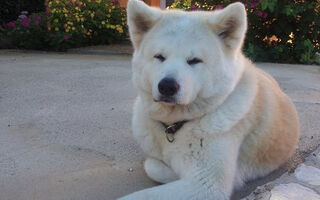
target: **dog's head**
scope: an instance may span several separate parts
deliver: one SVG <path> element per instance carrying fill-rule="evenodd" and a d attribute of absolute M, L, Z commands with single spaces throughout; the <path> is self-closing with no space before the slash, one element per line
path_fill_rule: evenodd
<path fill-rule="evenodd" d="M 159 9 L 148 6 L 140 0 L 130 0 L 128 4 L 128 21 L 130 36 L 135 50 L 132 61 L 133 69 L 133 81 L 136 87 L 143 93 L 150 96 L 154 101 L 165 106 L 186 106 L 190 105 L 198 100 L 224 96 L 228 94 L 232 91 L 240 77 L 243 70 L 241 60 L 241 49 L 247 26 L 246 12 L 243 4 L 239 3 L 232 4 L 222 10 L 210 12 L 203 12 L 199 11 L 191 12 L 187 12 L 176 10 L 163 11 Z"/>

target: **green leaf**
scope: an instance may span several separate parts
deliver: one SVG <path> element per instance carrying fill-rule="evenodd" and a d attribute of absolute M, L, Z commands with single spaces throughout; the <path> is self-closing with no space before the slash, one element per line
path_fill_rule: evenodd
<path fill-rule="evenodd" d="M 286 14 L 288 16 L 293 15 L 294 11 L 293 13 L 293 10 L 290 5 L 286 5 L 283 10 L 284 14 Z"/>
<path fill-rule="evenodd" d="M 284 52 L 283 51 L 283 47 L 279 46 L 275 47 L 275 49 L 280 53 Z"/>
<path fill-rule="evenodd" d="M 261 5 L 262 10 L 266 10 L 269 6 L 269 0 L 262 0 Z"/>
<path fill-rule="evenodd" d="M 305 47 L 312 47 L 313 46 L 311 41 L 308 39 L 303 41 L 305 42 L 303 43 Z"/>
<path fill-rule="evenodd" d="M 272 12 L 273 12 L 275 7 L 277 3 L 277 0 L 270 0 L 268 5 L 268 9 Z"/>
<path fill-rule="evenodd" d="M 247 51 L 249 55 L 250 53 L 250 55 L 254 53 L 254 48 L 253 44 L 249 43 L 249 44 Z"/>

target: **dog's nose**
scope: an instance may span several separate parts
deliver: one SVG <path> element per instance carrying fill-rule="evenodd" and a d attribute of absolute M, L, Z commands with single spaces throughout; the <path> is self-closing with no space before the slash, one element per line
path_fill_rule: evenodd
<path fill-rule="evenodd" d="M 161 80 L 158 85 L 158 89 L 161 94 L 165 96 L 171 96 L 175 95 L 178 91 L 180 87 L 178 83 L 172 78 L 165 78 Z"/>

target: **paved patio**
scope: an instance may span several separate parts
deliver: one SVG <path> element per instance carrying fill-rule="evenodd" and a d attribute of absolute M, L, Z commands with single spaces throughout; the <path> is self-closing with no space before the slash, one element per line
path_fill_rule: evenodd
<path fill-rule="evenodd" d="M 136 94 L 133 88 L 130 77 L 131 73 L 129 55 L 105 55 L 59 54 L 35 52 L 24 53 L 13 51 L 0 51 L 0 200 L 72 200 L 111 200 L 134 191 L 153 186 L 156 184 L 147 178 L 142 168 L 143 153 L 131 136 L 130 121 L 132 111 L 131 107 Z M 270 73 L 277 79 L 285 92 L 291 96 L 298 110 L 301 123 L 301 138 L 296 155 L 286 167 L 266 178 L 253 182 L 243 190 L 234 195 L 234 200 L 249 193 L 258 185 L 273 179 L 289 169 L 302 162 L 320 143 L 320 66 L 294 65 L 284 65 L 263 63 L 257 65 Z"/>

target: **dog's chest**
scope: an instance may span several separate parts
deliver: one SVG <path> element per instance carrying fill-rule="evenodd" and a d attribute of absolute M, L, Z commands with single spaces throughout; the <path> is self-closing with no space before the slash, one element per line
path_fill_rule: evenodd
<path fill-rule="evenodd" d="M 161 159 L 176 172 L 187 171 L 180 169 L 185 169 L 197 163 L 196 161 L 203 158 L 207 148 L 209 140 L 204 131 L 199 128 L 196 123 L 187 123 L 174 134 L 171 136 L 175 139 L 171 142 L 167 140 L 166 133 L 162 130 L 158 130 L 157 133 L 153 131 L 154 137 L 154 141 L 159 147 L 159 155 L 161 155 Z"/>

